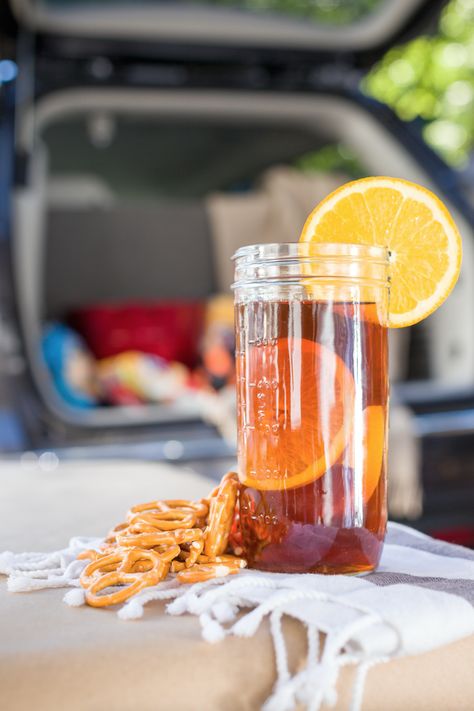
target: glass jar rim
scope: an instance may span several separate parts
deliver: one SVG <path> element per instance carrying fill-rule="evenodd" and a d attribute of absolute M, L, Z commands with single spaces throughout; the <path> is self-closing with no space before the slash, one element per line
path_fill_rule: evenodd
<path fill-rule="evenodd" d="M 288 242 L 286 243 L 264 243 L 247 245 L 239 248 L 232 257 L 234 261 L 238 260 L 247 263 L 254 263 L 290 259 L 324 259 L 358 261 L 368 261 L 385 265 L 389 263 L 390 253 L 388 249 L 382 246 L 340 242 L 317 243 L 313 242 Z"/>
<path fill-rule="evenodd" d="M 243 288 L 256 288 L 266 290 L 281 287 L 293 287 L 302 288 L 314 294 L 316 285 L 320 288 L 330 289 L 332 284 L 372 287 L 388 287 L 390 283 L 389 270 L 389 251 L 381 246 L 349 243 L 306 243 L 279 243 L 257 244 L 239 248 L 233 258 L 235 263 L 235 280 L 231 287 L 236 292 Z"/>

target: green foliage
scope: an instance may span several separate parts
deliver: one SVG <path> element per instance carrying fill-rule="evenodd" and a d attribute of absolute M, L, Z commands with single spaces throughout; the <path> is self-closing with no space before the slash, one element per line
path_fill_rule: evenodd
<path fill-rule="evenodd" d="M 214 5 L 247 10 L 257 12 L 271 12 L 304 18 L 308 18 L 319 22 L 337 25 L 347 24 L 356 21 L 369 13 L 385 0 L 171 0 L 171 2 L 182 5 Z M 92 5 L 98 0 L 47 0 L 43 0 L 46 5 L 57 6 L 85 4 Z M 117 0 L 102 0 L 110 5 L 117 4 Z M 151 5 L 155 0 L 147 0 Z M 121 4 L 126 4 L 125 0 L 121 0 Z M 170 2 L 170 0 L 162 0 L 162 2 Z M 129 0 L 129 5 L 134 3 Z"/>
<path fill-rule="evenodd" d="M 376 6 L 380 4 L 381 0 L 208 0 L 208 4 L 224 5 L 246 9 L 253 11 L 272 12 L 308 18 L 315 21 L 338 25 L 349 24 L 370 13 Z M 202 0 L 197 1 L 202 5 Z"/>
<path fill-rule="evenodd" d="M 423 133 L 425 140 L 447 161 L 453 165 L 462 167 L 467 161 L 470 153 L 474 147 L 474 0 L 451 0 L 441 15 L 438 32 L 435 36 L 421 36 L 405 45 L 390 49 L 364 80 L 362 86 L 366 93 L 387 104 L 404 120 L 409 121 L 419 117 L 425 122 Z"/>
<path fill-rule="evenodd" d="M 304 155 L 295 163 L 295 167 L 306 172 L 320 172 L 324 173 L 333 172 L 340 172 L 352 179 L 357 179 L 362 177 L 366 177 L 367 173 L 361 165 L 356 156 L 345 146 L 338 144 L 329 144 L 318 150 Z"/>

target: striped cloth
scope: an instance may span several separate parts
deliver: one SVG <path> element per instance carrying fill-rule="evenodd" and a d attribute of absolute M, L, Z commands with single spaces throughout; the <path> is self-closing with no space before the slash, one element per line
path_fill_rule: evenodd
<path fill-rule="evenodd" d="M 317 711 L 323 703 L 331 705 L 336 702 L 336 685 L 340 668 L 348 664 L 357 665 L 358 671 L 353 691 L 351 711 L 357 711 L 361 706 L 365 676 L 370 666 L 399 657 L 426 652 L 474 633 L 474 551 L 435 540 L 408 527 L 390 523 L 381 561 L 377 571 L 364 577 L 278 574 L 246 570 L 235 576 L 187 586 L 170 580 L 138 593 L 117 611 L 122 620 L 142 617 L 144 605 L 153 600 L 170 600 L 166 612 L 177 615 L 187 613 L 199 616 L 204 639 L 215 643 L 230 635 L 252 637 L 265 617 L 269 618 L 276 656 L 277 680 L 272 694 L 265 704 L 264 711 L 290 711 L 302 706 L 311 711 Z M 9 576 L 8 587 L 10 591 L 25 591 L 47 587 L 74 587 L 65 595 L 65 602 L 76 607 L 85 603 L 78 579 L 85 562 L 75 560 L 79 551 L 100 545 L 101 539 L 73 538 L 66 549 L 52 553 L 0 554 L 0 572 Z M 308 654 L 304 668 L 293 674 L 289 670 L 281 621 L 282 615 L 289 615 L 301 621 L 308 630 Z"/>

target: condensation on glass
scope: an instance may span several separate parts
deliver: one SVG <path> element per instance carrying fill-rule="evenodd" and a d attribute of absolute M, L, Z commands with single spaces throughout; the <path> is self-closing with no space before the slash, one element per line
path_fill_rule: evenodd
<path fill-rule="evenodd" d="M 374 569 L 379 561 L 386 527 L 386 452 L 388 384 L 387 321 L 389 286 L 387 273 L 388 253 L 379 247 L 344 244 L 294 244 L 255 245 L 240 249 L 235 256 L 235 303 L 239 474 L 242 484 L 240 515 L 245 556 L 252 567 L 271 571 L 341 573 L 362 573 Z"/>

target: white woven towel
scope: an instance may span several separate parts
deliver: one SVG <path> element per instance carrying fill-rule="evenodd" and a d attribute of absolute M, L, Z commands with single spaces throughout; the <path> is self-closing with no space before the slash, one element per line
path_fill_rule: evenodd
<path fill-rule="evenodd" d="M 217 642 L 229 635 L 252 637 L 265 617 L 269 617 L 274 642 L 278 677 L 272 694 L 264 706 L 265 711 L 289 711 L 301 704 L 310 711 L 317 711 L 323 702 L 330 705 L 336 702 L 336 685 L 339 669 L 346 664 L 359 665 L 350 711 L 355 711 L 361 707 L 365 674 L 372 665 L 400 656 L 425 652 L 474 633 L 474 551 L 437 541 L 404 526 L 390 524 L 379 571 L 364 577 L 274 574 L 245 570 L 235 576 L 187 586 L 171 580 L 140 592 L 117 610 L 121 619 L 136 619 L 142 616 L 144 605 L 153 600 L 171 600 L 167 607 L 167 613 L 177 615 L 188 613 L 199 616 L 203 637 L 210 642 Z M 100 545 L 100 539 L 74 538 L 66 549 L 52 553 L 0 553 L 0 572 L 8 576 L 8 589 L 13 592 L 23 592 L 48 587 L 74 587 L 64 598 L 66 603 L 73 606 L 84 604 L 84 595 L 78 579 L 85 562 L 75 560 L 79 551 Z M 308 654 L 305 667 L 293 676 L 288 668 L 285 643 L 280 623 L 283 615 L 289 615 L 299 620 L 306 626 L 308 638 Z M 319 647 L 319 633 L 325 633 L 324 647 Z"/>

